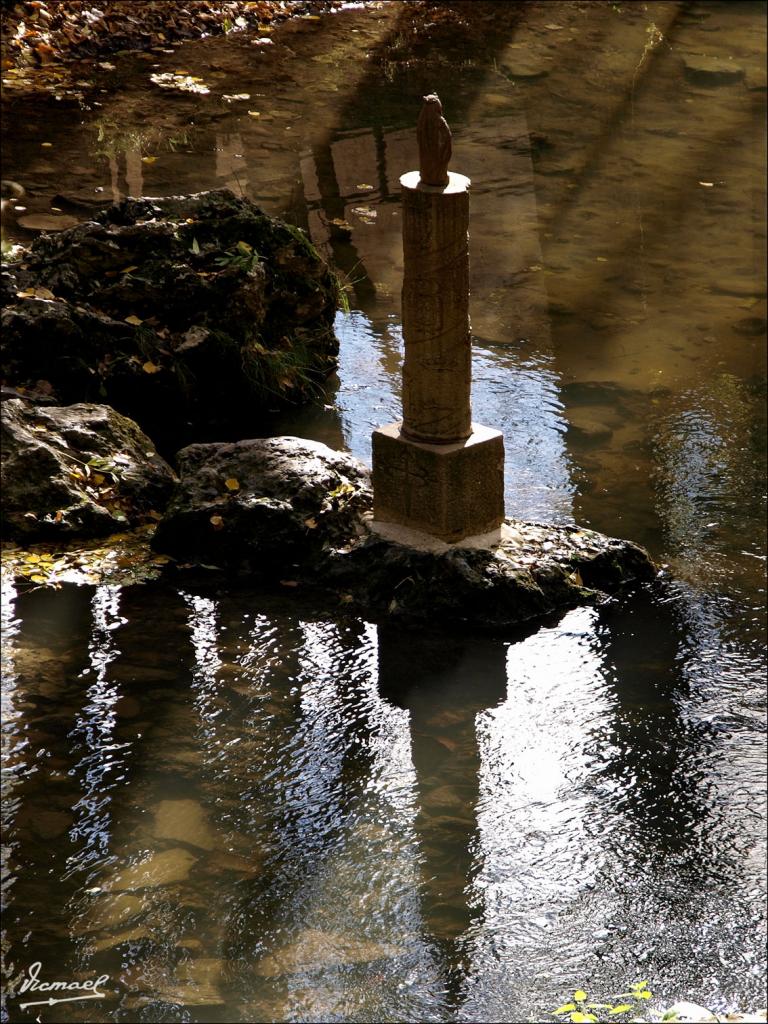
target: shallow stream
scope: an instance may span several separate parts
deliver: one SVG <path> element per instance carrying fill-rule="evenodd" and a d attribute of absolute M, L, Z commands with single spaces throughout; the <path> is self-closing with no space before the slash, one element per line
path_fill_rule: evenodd
<path fill-rule="evenodd" d="M 340 369 L 322 404 L 270 419 L 271 431 L 313 437 L 369 460 L 371 429 L 399 417 L 401 247 L 398 176 L 416 165 L 414 127 L 422 94 L 437 90 L 454 133 L 454 169 L 472 178 L 473 418 L 505 432 L 508 516 L 591 527 L 643 543 L 664 568 L 658 589 L 507 636 L 475 638 L 377 627 L 335 607 L 316 607 L 293 586 L 268 593 L 219 584 L 76 587 L 18 593 L 4 582 L 3 792 L 5 985 L 39 961 L 44 980 L 107 977 L 103 999 L 33 1009 L 42 1021 L 542 1021 L 579 986 L 607 999 L 646 978 L 660 1006 L 684 997 L 720 1010 L 763 1006 L 765 986 L 765 6 L 757 3 L 502 4 L 469 34 L 451 20 L 415 45 L 412 7 L 394 2 L 143 54 L 122 54 L 89 71 L 82 98 L 9 99 L 3 174 L 27 188 L 29 216 L 69 216 L 64 200 L 179 193 L 228 186 L 304 227 L 349 283 L 350 313 L 339 313 Z M 19 995 L 8 995 L 3 1020 L 35 1019 Z M 169 74 L 209 92 L 160 89 L 149 76 Z M 35 237 L 22 218 L 5 237 Z"/>

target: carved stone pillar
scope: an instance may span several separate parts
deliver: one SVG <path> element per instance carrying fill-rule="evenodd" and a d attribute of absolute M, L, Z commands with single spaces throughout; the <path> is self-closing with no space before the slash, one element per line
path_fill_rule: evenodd
<path fill-rule="evenodd" d="M 446 170 L 451 154 L 451 138 L 437 95 L 425 98 L 417 129 L 421 170 L 402 175 L 404 272 L 402 314 L 405 353 L 403 371 L 403 421 L 380 428 L 373 433 L 374 528 L 388 523 L 420 532 L 450 543 L 498 531 L 504 519 L 503 440 L 499 431 L 471 423 L 471 343 L 469 319 L 469 262 L 468 258 L 469 178 Z"/>
<path fill-rule="evenodd" d="M 416 170 L 402 176 L 404 278 L 402 293 L 402 318 L 405 353 L 403 369 L 403 434 L 413 440 L 437 444 L 464 441 L 471 434 L 471 351 L 469 309 L 469 178 L 451 172 L 446 187 L 423 184 Z"/>

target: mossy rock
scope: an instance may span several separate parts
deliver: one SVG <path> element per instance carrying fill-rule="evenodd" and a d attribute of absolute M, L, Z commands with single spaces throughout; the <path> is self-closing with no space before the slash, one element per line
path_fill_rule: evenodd
<path fill-rule="evenodd" d="M 37 238 L 21 262 L 3 265 L 2 290 L 4 297 L 2 375 L 9 385 L 34 391 L 41 381 L 59 402 L 103 401 L 133 418 L 155 439 L 181 443 L 208 437 L 213 429 L 230 434 L 243 422 L 253 423 L 266 408 L 310 399 L 337 365 L 338 343 L 333 327 L 339 292 L 337 280 L 300 229 L 265 214 L 253 203 L 225 189 L 182 197 L 126 199 L 71 229 Z"/>

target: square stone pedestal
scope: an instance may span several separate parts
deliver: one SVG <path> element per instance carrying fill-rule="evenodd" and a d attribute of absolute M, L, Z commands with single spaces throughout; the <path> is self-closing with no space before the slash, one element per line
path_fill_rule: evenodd
<path fill-rule="evenodd" d="M 462 442 L 443 445 L 426 444 L 409 440 L 401 434 L 401 422 L 377 428 L 372 434 L 373 460 L 374 522 L 394 523 L 432 535 L 450 543 L 473 535 L 489 533 L 499 528 L 504 520 L 504 458 L 503 437 L 499 431 L 474 423 L 470 437 Z"/>

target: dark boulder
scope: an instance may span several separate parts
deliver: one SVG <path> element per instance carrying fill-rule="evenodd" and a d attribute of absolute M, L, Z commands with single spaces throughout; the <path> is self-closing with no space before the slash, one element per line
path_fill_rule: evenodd
<path fill-rule="evenodd" d="M 637 583 L 653 579 L 656 573 L 648 553 L 633 543 L 578 528 L 549 526 L 506 519 L 499 543 L 486 547 L 411 542 L 388 529 L 382 537 L 367 519 L 367 535 L 343 549 L 334 550 L 318 570 L 324 585 L 348 594 L 368 612 L 409 621 L 453 622 L 485 629 L 500 629 L 595 601 Z"/>
<path fill-rule="evenodd" d="M 87 404 L 58 407 L 36 406 L 17 398 L 2 402 L 2 536 L 30 541 L 60 538 L 103 536 L 156 519 L 162 511 L 175 484 L 175 474 L 157 453 L 153 444 L 135 423 L 106 406 Z"/>
<path fill-rule="evenodd" d="M 224 444 L 194 444 L 182 450 L 177 456 L 180 482 L 152 541 L 154 549 L 178 558 L 266 574 L 311 572 L 324 550 L 347 543 L 360 528 L 361 514 L 372 506 L 368 469 L 352 456 L 333 451 L 321 443 L 292 437 L 279 437 Z"/>
<path fill-rule="evenodd" d="M 153 539 L 152 547 L 185 563 L 197 562 L 260 579 L 287 579 L 334 592 L 337 598 L 364 613 L 413 621 L 451 622 L 478 628 L 502 628 L 596 600 L 632 584 L 654 578 L 655 571 L 649 556 L 638 546 L 588 530 L 506 521 L 499 544 L 491 547 L 475 547 L 410 536 L 395 527 L 373 527 L 371 517 L 372 498 L 367 467 L 348 455 L 336 452 L 319 443 L 286 437 L 229 444 L 192 445 L 178 455 L 180 482 Z"/>
<path fill-rule="evenodd" d="M 300 230 L 266 215 L 255 204 L 224 189 L 185 197 L 126 199 L 73 228 L 36 239 L 20 262 L 5 264 L 0 283 L 4 300 L 2 374 L 7 385 L 27 387 L 40 380 L 49 381 L 58 402 L 99 401 L 135 419 L 151 436 L 168 444 L 231 433 L 248 423 L 250 430 L 267 408 L 312 397 L 336 364 L 338 344 L 333 327 L 339 292 L 336 279 Z"/>

